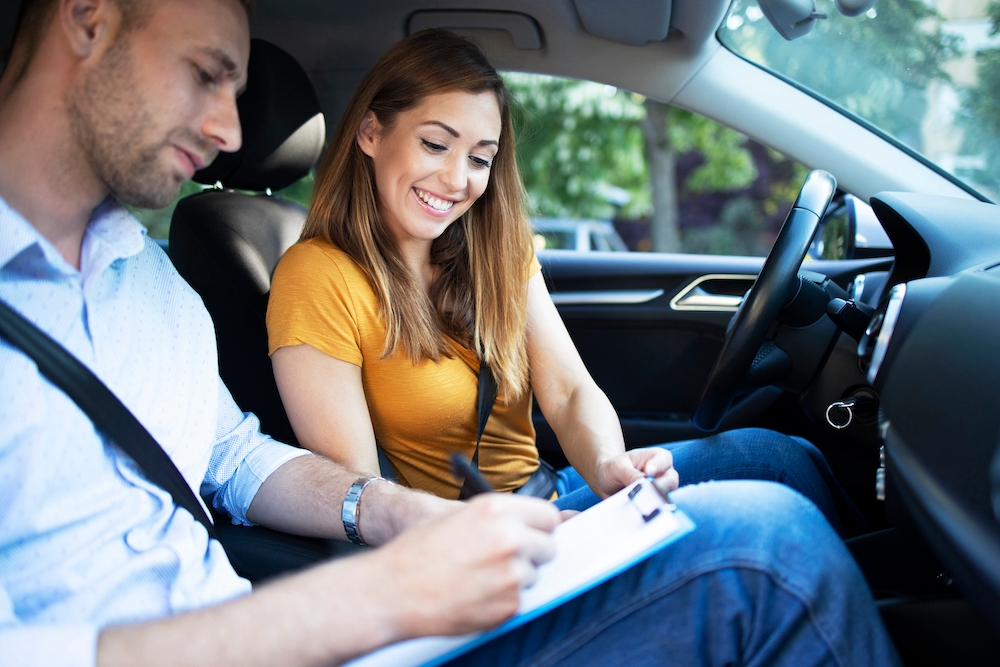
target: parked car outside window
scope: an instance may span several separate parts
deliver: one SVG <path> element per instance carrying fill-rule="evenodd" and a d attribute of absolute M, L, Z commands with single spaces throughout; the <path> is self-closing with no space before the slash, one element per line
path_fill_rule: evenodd
<path fill-rule="evenodd" d="M 621 252 L 629 250 L 610 220 L 590 220 L 559 218 L 534 218 L 530 221 L 532 225 L 535 250 L 568 250 L 585 252 L 596 251 L 608 251 Z"/>

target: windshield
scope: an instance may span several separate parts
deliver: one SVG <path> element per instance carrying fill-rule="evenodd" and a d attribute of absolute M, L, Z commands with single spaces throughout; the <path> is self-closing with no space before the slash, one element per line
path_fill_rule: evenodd
<path fill-rule="evenodd" d="M 724 45 L 747 60 L 774 71 L 872 125 L 994 202 L 1000 197 L 1000 34 L 1000 3 L 983 0 L 881 0 L 865 14 L 851 19 L 840 14 L 831 0 L 817 0 L 816 5 L 829 18 L 815 22 L 811 32 L 792 42 L 785 41 L 770 25 L 755 0 L 736 0 L 718 35 Z"/>

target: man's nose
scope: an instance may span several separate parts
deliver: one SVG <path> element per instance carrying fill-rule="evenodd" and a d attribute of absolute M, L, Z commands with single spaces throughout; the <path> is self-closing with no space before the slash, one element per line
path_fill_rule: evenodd
<path fill-rule="evenodd" d="M 242 144 L 242 134 L 237 105 L 235 97 L 228 93 L 222 92 L 215 100 L 203 123 L 202 130 L 203 135 L 221 151 L 232 152 L 238 151 Z"/>

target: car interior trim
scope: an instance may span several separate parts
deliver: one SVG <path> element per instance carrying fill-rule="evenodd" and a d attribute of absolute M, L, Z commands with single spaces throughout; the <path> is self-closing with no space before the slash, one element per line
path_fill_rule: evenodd
<path fill-rule="evenodd" d="M 743 293 L 735 295 L 706 290 L 705 287 L 715 282 L 728 281 L 746 281 L 748 290 L 758 276 L 751 274 L 708 274 L 698 278 L 690 283 L 671 299 L 670 304 L 671 309 L 679 311 L 736 312 L 743 300 Z"/>
<path fill-rule="evenodd" d="M 867 372 L 867 379 L 870 384 L 874 383 L 885 357 L 906 293 L 906 283 L 894 286 L 891 290 L 886 312 L 874 346 L 871 362 Z"/>
<path fill-rule="evenodd" d="M 974 601 L 991 606 L 996 603 L 996 587 L 1000 586 L 1000 554 L 993 530 L 967 509 L 921 462 L 919 458 L 895 432 L 890 425 L 887 441 L 891 444 L 887 449 L 888 469 L 892 471 L 893 488 L 901 496 L 915 521 L 928 534 L 936 552 L 952 573 L 961 577 L 962 591 Z M 983 617 L 995 631 L 1000 624 L 995 617 Z"/>
<path fill-rule="evenodd" d="M 424 10 L 415 12 L 410 17 L 407 26 L 407 35 L 426 29 L 435 28 L 458 30 L 499 30 L 509 34 L 516 49 L 523 50 L 541 50 L 543 43 L 541 30 L 533 18 L 523 13 L 504 11 L 450 11 Z"/>
<path fill-rule="evenodd" d="M 603 0 L 572 0 L 585 30 L 595 36 L 637 46 L 641 46 L 651 41 L 663 40 L 668 34 L 671 24 L 672 0 L 636 0 L 626 3 L 608 3 Z"/>
<path fill-rule="evenodd" d="M 603 291 L 580 291 L 557 293 L 550 294 L 555 305 L 607 305 L 611 304 L 624 305 L 631 305 L 648 303 L 665 294 L 663 289 L 647 290 Z"/>

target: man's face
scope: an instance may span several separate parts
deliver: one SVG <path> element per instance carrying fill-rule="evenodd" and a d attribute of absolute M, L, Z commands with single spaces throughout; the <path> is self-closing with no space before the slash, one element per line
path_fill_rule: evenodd
<path fill-rule="evenodd" d="M 120 37 L 101 54 L 66 98 L 73 136 L 96 177 L 122 202 L 151 209 L 166 206 L 177 196 L 180 187 L 198 169 L 211 162 L 220 151 L 237 151 L 242 141 L 235 100 L 245 81 L 250 46 L 247 14 L 236 0 L 162 0 L 147 24 Z"/>

